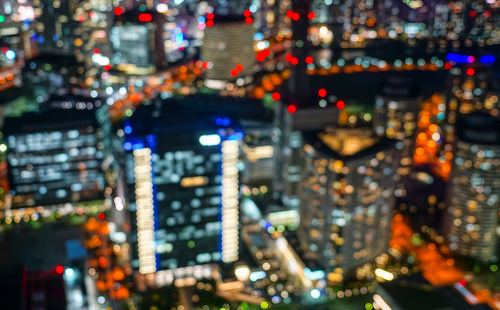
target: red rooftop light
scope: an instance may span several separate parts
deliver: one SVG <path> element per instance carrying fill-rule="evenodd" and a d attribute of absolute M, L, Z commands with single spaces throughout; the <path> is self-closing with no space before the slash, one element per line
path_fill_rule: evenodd
<path fill-rule="evenodd" d="M 152 20 L 152 15 L 148 13 L 141 13 L 140 15 L 139 13 L 138 20 L 141 22 L 151 22 Z"/>
<path fill-rule="evenodd" d="M 123 14 L 123 9 L 120 7 L 116 7 L 114 10 L 114 14 L 117 15 L 119 15 Z"/>
<path fill-rule="evenodd" d="M 266 60 L 264 59 L 270 56 L 270 52 L 269 49 L 265 49 L 263 50 L 262 51 L 257 53 L 256 57 L 257 61 L 261 61 Z"/>

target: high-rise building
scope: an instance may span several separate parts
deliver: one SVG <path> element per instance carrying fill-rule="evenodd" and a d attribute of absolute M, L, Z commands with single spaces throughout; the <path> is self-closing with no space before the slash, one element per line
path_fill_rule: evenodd
<path fill-rule="evenodd" d="M 215 15 L 211 20 L 211 26 L 206 25 L 202 48 L 202 60 L 209 63 L 209 68 L 206 73 L 206 79 L 205 84 L 211 88 L 225 88 L 227 81 L 235 81 L 241 77 L 243 80 L 243 84 L 247 84 L 252 80 L 255 67 L 256 58 L 255 56 L 253 38 L 255 30 L 251 24 L 247 24 L 242 17 L 234 16 L 223 16 Z"/>
<path fill-rule="evenodd" d="M 74 42 L 81 37 L 82 32 L 77 29 L 86 17 L 82 13 L 83 9 L 79 5 L 80 1 L 76 0 L 60 1 L 55 2 L 47 0 L 42 0 L 34 2 L 34 9 L 35 13 L 38 17 L 33 26 L 36 33 L 35 37 L 39 46 L 40 52 L 73 54 L 75 50 L 75 46 Z"/>
<path fill-rule="evenodd" d="M 69 213 L 82 206 L 100 208 L 104 206 L 105 192 L 105 184 L 104 175 L 101 169 L 102 154 L 101 131 L 93 111 L 85 110 L 80 111 L 47 109 L 37 112 L 26 113 L 20 117 L 5 118 L 3 131 L 5 135 L 7 146 L 7 156 L 10 190 L 10 202 L 6 207 L 11 209 L 22 208 L 30 217 L 32 212 L 40 213 L 56 211 L 60 213 Z"/>
<path fill-rule="evenodd" d="M 299 202 L 298 196 L 302 190 L 300 185 L 302 166 L 301 151 L 304 145 L 302 131 L 318 131 L 329 126 L 335 126 L 339 117 L 338 109 L 332 106 L 323 108 L 313 107 L 305 105 L 299 107 L 291 114 L 289 110 L 281 108 L 277 116 L 278 121 L 281 125 L 281 132 L 279 152 L 276 153 L 278 171 L 275 177 L 275 182 L 274 191 L 281 193 L 284 204 L 291 209 L 298 210 Z"/>
<path fill-rule="evenodd" d="M 50 54 L 41 54 L 36 57 L 27 60 L 22 72 L 23 78 L 23 82 L 27 95 L 33 98 L 33 102 L 39 104 L 46 100 L 51 94 L 63 94 L 68 93 L 69 89 L 79 86 L 81 81 L 81 74 L 84 69 L 84 64 L 77 61 L 76 57 L 72 55 L 59 55 L 55 56 Z"/>
<path fill-rule="evenodd" d="M 112 59 L 118 70 L 131 74 L 145 74 L 152 73 L 156 68 L 160 68 L 164 66 L 166 61 L 162 36 L 163 36 L 164 16 L 156 12 L 150 11 L 143 12 L 127 11 L 115 17 L 115 22 L 111 30 L 110 37 L 114 53 Z"/>
<path fill-rule="evenodd" d="M 490 115 L 473 113 L 459 118 L 457 122 L 457 138 L 449 192 L 448 213 L 447 221 L 450 249 L 460 255 L 486 262 L 496 259 L 497 255 L 497 234 L 500 188 L 500 120 Z"/>
<path fill-rule="evenodd" d="M 324 269 L 330 281 L 340 281 L 356 267 L 373 259 L 387 249 L 390 232 L 390 224 L 392 216 L 395 162 L 394 163 L 395 140 L 375 137 L 370 130 L 355 128 L 353 129 L 334 129 L 321 132 L 304 132 L 303 163 L 301 176 L 300 215 L 301 220 L 299 237 L 306 259 L 317 261 Z"/>
<path fill-rule="evenodd" d="M 194 96 L 175 99 L 139 108 L 131 119 L 124 124 L 127 174 L 131 205 L 135 250 L 133 265 L 141 273 L 146 274 L 161 270 L 203 265 L 220 262 L 229 263 L 238 259 L 239 238 L 238 233 L 239 153 L 243 136 L 237 115 L 241 117 L 263 116 L 256 103 L 241 99 L 228 99 L 212 96 Z M 213 113 L 216 104 L 218 113 Z"/>
<path fill-rule="evenodd" d="M 385 136 L 389 138 L 398 140 L 401 142 L 398 146 L 400 159 L 400 164 L 397 173 L 398 177 L 408 175 L 411 171 L 412 157 L 414 149 L 414 143 L 416 131 L 419 107 L 419 97 L 415 85 L 409 81 L 401 78 L 389 77 L 382 87 L 379 94 L 376 99 L 373 120 L 375 132 L 378 136 Z"/>
<path fill-rule="evenodd" d="M 254 123 L 245 124 L 244 128 L 245 134 L 245 138 L 242 144 L 242 156 L 245 166 L 245 170 L 241 174 L 242 182 L 248 185 L 261 186 L 271 186 L 277 171 L 275 156 L 278 135 L 277 128 L 274 127 L 272 123 L 256 122 Z"/>

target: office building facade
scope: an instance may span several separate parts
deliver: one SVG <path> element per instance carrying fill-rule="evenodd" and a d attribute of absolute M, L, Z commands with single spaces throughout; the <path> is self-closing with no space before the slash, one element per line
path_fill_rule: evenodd
<path fill-rule="evenodd" d="M 242 136 L 241 131 L 235 130 L 233 121 L 225 117 L 214 117 L 184 108 L 170 110 L 176 103 L 172 103 L 169 108 L 157 110 L 153 107 L 146 108 L 135 114 L 137 118 L 124 125 L 126 136 L 124 147 L 127 151 L 126 167 L 129 192 L 134 194 L 130 197 L 131 205 L 133 228 L 135 235 L 132 241 L 135 245 L 133 265 L 143 274 L 147 274 L 162 270 L 217 263 L 229 263 L 238 260 L 239 239 L 238 234 L 239 153 Z M 148 115 L 152 117 L 147 125 L 139 120 Z"/>
<path fill-rule="evenodd" d="M 247 85 L 251 80 L 251 76 L 255 70 L 254 66 L 256 61 L 253 43 L 253 36 L 255 31 L 253 25 L 245 23 L 240 17 L 223 16 L 215 16 L 213 20 L 213 26 L 205 28 L 201 54 L 203 62 L 209 62 L 209 68 L 206 73 L 206 79 L 205 84 L 211 88 L 225 88 L 227 81 L 235 81 L 241 77 Z"/>
<path fill-rule="evenodd" d="M 7 145 L 7 158 L 10 188 L 10 209 L 21 208 L 50 207 L 55 206 L 55 210 L 70 209 L 78 205 L 91 205 L 102 206 L 104 202 L 105 181 L 101 166 L 103 155 L 101 139 L 102 134 L 93 111 L 84 110 L 80 111 L 70 110 L 49 109 L 38 112 L 25 113 L 22 117 L 14 117 L 5 119 L 4 129 Z"/>
<path fill-rule="evenodd" d="M 500 123 L 497 118 L 484 114 L 473 113 L 459 118 L 457 122 L 457 138 L 449 191 L 447 224 L 448 230 L 448 236 L 451 250 L 460 255 L 466 256 L 481 261 L 486 262 L 495 260 L 497 256 L 497 235 L 500 187 Z"/>
<path fill-rule="evenodd" d="M 415 145 L 415 138 L 420 100 L 414 86 L 411 82 L 400 78 L 389 78 L 382 86 L 379 94 L 376 99 L 373 120 L 375 132 L 380 137 L 385 136 L 391 139 L 399 140 L 398 149 L 400 150 L 399 159 L 398 175 L 403 176 L 407 175 L 411 172 L 412 158 Z"/>
<path fill-rule="evenodd" d="M 303 166 L 301 180 L 300 211 L 301 219 L 299 237 L 307 259 L 315 260 L 322 265 L 331 281 L 342 281 L 344 274 L 352 272 L 354 268 L 375 258 L 386 250 L 390 234 L 390 223 L 392 216 L 395 162 L 393 160 L 395 141 L 385 138 L 374 137 L 370 130 L 354 129 L 337 129 L 320 133 L 316 132 L 304 133 Z"/>

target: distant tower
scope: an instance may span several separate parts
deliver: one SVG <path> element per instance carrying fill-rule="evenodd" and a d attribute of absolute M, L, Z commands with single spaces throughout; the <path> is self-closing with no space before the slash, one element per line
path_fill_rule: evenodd
<path fill-rule="evenodd" d="M 40 15 L 37 19 L 35 28 L 37 32 L 36 38 L 40 52 L 63 54 L 73 54 L 75 50 L 75 46 L 74 42 L 79 39 L 82 40 L 81 36 L 83 32 L 83 28 L 80 24 L 86 17 L 82 14 L 78 14 L 79 0 L 57 1 L 42 0 L 40 1 L 35 1 L 34 8 Z"/>
<path fill-rule="evenodd" d="M 206 73 L 206 79 L 205 83 L 207 87 L 218 89 L 225 88 L 228 81 L 235 81 L 241 77 L 245 85 L 252 81 L 256 59 L 253 47 L 253 37 L 255 30 L 253 25 L 245 23 L 243 16 L 221 16 L 215 15 L 212 21 L 214 25 L 205 28 L 202 50 L 202 60 L 209 63 L 209 68 Z"/>
<path fill-rule="evenodd" d="M 293 101 L 302 102 L 307 102 L 309 99 L 310 90 L 309 85 L 309 78 L 306 72 L 306 64 L 305 59 L 308 55 L 309 49 L 309 41 L 307 38 L 307 33 L 309 26 L 309 20 L 307 16 L 311 9 L 311 0 L 292 0 L 292 10 L 300 15 L 300 18 L 296 21 L 292 22 L 293 39 L 294 43 L 291 51 L 294 57 L 297 57 L 299 61 L 297 65 L 293 67 L 293 73 L 290 77 L 288 84 L 288 91 Z"/>
<path fill-rule="evenodd" d="M 315 260 L 322 265 L 331 281 L 342 281 L 345 274 L 352 272 L 354 268 L 373 259 L 387 248 L 390 232 L 390 223 L 392 216 L 394 181 L 392 177 L 395 169 L 393 159 L 395 148 L 395 141 L 390 139 L 374 137 L 370 130 L 356 129 L 336 129 L 320 133 L 316 132 L 304 132 L 303 167 L 301 178 L 300 213 L 301 220 L 299 237 L 307 259 Z"/>
<path fill-rule="evenodd" d="M 449 205 L 447 221 L 450 249 L 460 255 L 467 256 L 485 262 L 494 260 L 497 255 L 497 234 L 500 188 L 500 120 L 490 115 L 473 113 L 459 118 L 457 122 L 457 136 L 455 160 L 452 172 L 449 195 Z"/>
<path fill-rule="evenodd" d="M 397 146 L 400 151 L 400 162 L 397 175 L 400 176 L 408 175 L 411 171 L 412 158 L 414 146 L 414 140 L 419 107 L 419 98 L 416 89 L 411 81 L 395 77 L 391 77 L 386 80 L 381 89 L 379 94 L 376 99 L 373 123 L 375 132 L 378 136 L 386 136 L 389 138 L 399 140 L 401 143 Z"/>
<path fill-rule="evenodd" d="M 140 13 L 133 11 L 129 11 L 117 16 L 114 24 L 111 29 L 110 38 L 114 52 L 112 57 L 115 68 L 128 74 L 148 74 L 154 72 L 154 70 L 163 68 L 166 62 L 164 47 L 162 43 L 162 29 L 164 21 L 164 15 L 158 13 L 153 11 L 147 11 Z"/>

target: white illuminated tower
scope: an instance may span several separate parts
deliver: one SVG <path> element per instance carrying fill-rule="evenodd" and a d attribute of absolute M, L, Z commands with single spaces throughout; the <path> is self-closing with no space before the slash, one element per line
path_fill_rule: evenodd
<path fill-rule="evenodd" d="M 151 273 L 156 271 L 156 259 L 154 237 L 154 213 L 153 194 L 152 173 L 151 148 L 142 148 L 133 151 L 135 165 L 134 169 L 135 181 L 136 210 L 137 230 L 138 255 L 139 259 L 139 271 L 144 274 Z"/>
<path fill-rule="evenodd" d="M 497 256 L 497 236 L 500 188 L 500 121 L 491 115 L 474 113 L 460 117 L 457 123 L 457 135 L 455 159 L 450 182 L 447 223 L 447 234 L 451 250 L 460 255 L 466 256 L 480 261 L 487 262 L 495 260 Z"/>
<path fill-rule="evenodd" d="M 239 148 L 239 141 L 235 140 L 225 140 L 222 144 L 221 150 L 222 156 L 222 220 L 221 218 L 222 224 L 222 262 L 235 262 L 238 258 L 238 244 L 239 240 L 238 217 L 239 212 L 238 205 L 238 194 L 239 190 L 238 183 L 238 168 L 237 168 Z"/>

